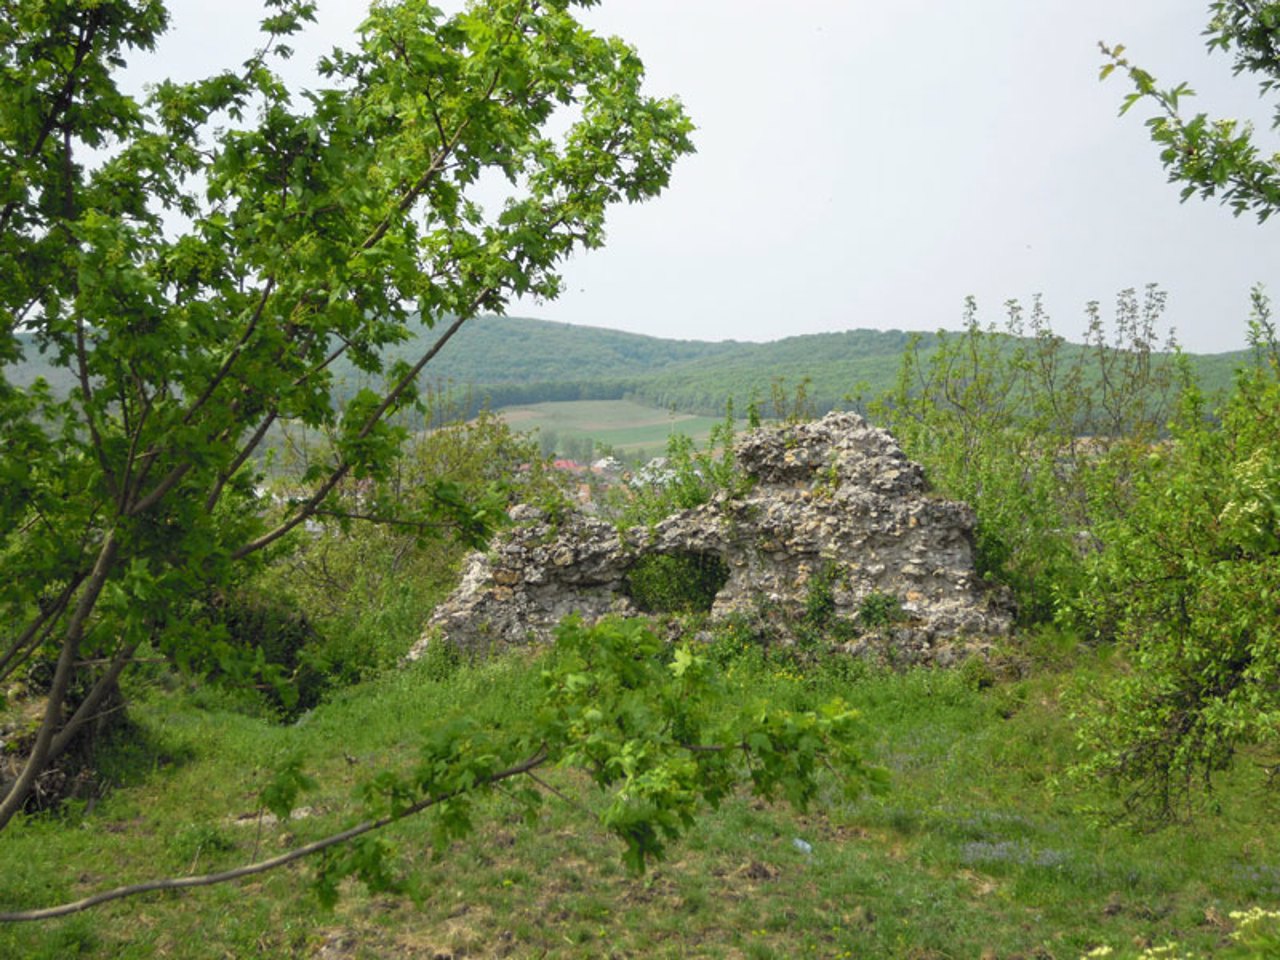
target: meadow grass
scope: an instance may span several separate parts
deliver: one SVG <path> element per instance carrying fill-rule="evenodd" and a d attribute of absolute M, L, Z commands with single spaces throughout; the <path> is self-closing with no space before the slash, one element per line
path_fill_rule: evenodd
<path fill-rule="evenodd" d="M 525 825 L 516 802 L 500 793 L 484 803 L 476 834 L 439 852 L 432 846 L 430 813 L 387 830 L 408 885 L 404 895 L 370 895 L 350 884 L 334 912 L 321 910 L 309 885 L 313 868 L 300 865 L 233 885 L 121 901 L 65 920 L 0 928 L 0 957 L 66 957 L 744 957 L 1075 958 L 1102 944 L 1128 949 L 1173 940 L 1206 955 L 1226 942 L 1230 910 L 1280 901 L 1280 836 L 1261 772 L 1245 761 L 1218 786 L 1218 809 L 1188 823 L 1144 830 L 1108 825 L 1086 811 L 1106 798 L 1062 786 L 1061 775 L 1075 753 L 1067 704 L 1071 690 L 1122 666 L 1068 638 L 1039 635 L 1016 642 L 986 669 L 888 671 L 846 661 L 809 668 L 752 651 L 723 658 L 749 696 L 802 707 L 841 695 L 864 711 L 868 753 L 892 775 L 888 792 L 845 801 L 835 780 L 807 813 L 740 795 L 704 817 L 667 860 L 640 877 L 623 869 L 619 845 L 592 819 L 601 802 L 572 770 L 551 771 L 547 780 L 573 802 L 550 798 L 535 825 Z M 317 838 L 357 818 L 356 785 L 381 770 L 411 763 L 419 734 L 457 709 L 497 724 L 534 708 L 538 693 L 536 659 L 518 653 L 449 671 L 422 664 L 346 689 L 287 728 L 245 712 L 234 697 L 181 681 L 148 687 L 132 714 L 132 727 L 103 757 L 103 775 L 115 785 L 99 802 L 22 820 L 0 837 L 0 901 L 7 909 L 39 906 L 124 882 L 228 867 Z M 261 817 L 257 794 L 281 761 L 299 756 L 322 785 L 301 799 L 306 814 L 281 825 Z"/>
<path fill-rule="evenodd" d="M 665 450 L 668 438 L 673 432 L 688 436 L 700 445 L 704 444 L 715 426 L 724 419 L 675 412 L 619 399 L 615 401 L 563 401 L 502 408 L 496 412 L 514 429 L 526 432 L 535 430 L 552 431 L 564 438 L 586 437 L 624 453 L 635 454 L 645 452 L 657 455 Z"/>

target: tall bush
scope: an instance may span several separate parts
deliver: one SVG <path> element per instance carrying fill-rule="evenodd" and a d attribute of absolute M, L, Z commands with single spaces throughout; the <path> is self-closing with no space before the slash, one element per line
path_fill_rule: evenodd
<path fill-rule="evenodd" d="M 1262 763 L 1280 772 L 1280 350 L 1266 297 L 1256 291 L 1252 338 L 1255 362 L 1238 372 L 1234 391 L 1214 417 L 1198 392 L 1187 391 L 1169 442 L 1151 450 L 1135 476 L 1129 508 L 1100 523 L 1101 550 L 1087 559 L 1088 585 L 1079 607 L 1095 627 L 1118 638 L 1131 670 L 1082 702 L 1081 746 L 1087 758 L 1076 772 L 1112 783 L 1130 814 L 1169 816 L 1206 794 L 1215 773 L 1228 767 L 1239 748 L 1259 746 Z"/>
<path fill-rule="evenodd" d="M 976 544 L 979 572 L 1014 589 L 1023 622 L 1047 620 L 1080 585 L 1083 558 L 1096 542 L 1095 517 L 1124 507 L 1133 457 L 1160 436 L 1167 416 L 1187 375 L 1179 362 L 1171 335 L 1160 353 L 1157 331 L 1165 296 L 1152 285 L 1141 298 L 1131 289 L 1118 295 L 1110 341 L 1097 303 L 1089 304 L 1087 337 L 1084 346 L 1071 345 L 1055 333 L 1038 297 L 1028 311 L 1015 301 L 1008 302 L 1004 328 L 979 323 L 975 301 L 966 301 L 963 330 L 958 333 L 939 332 L 927 353 L 916 338 L 904 354 L 895 389 L 870 405 L 871 414 L 893 432 L 909 456 L 923 464 L 931 484 L 942 494 L 971 503 L 977 515 Z"/>
<path fill-rule="evenodd" d="M 306 531 L 300 533 L 257 580 L 257 590 L 285 599 L 304 613 L 320 637 L 308 650 L 312 662 L 327 675 L 329 683 L 339 685 L 363 679 L 397 662 L 417 638 L 433 606 L 453 585 L 465 551 L 484 542 L 484 534 L 505 522 L 507 508 L 516 502 L 549 502 L 564 497 L 560 479 L 541 457 L 536 440 L 514 432 L 501 418 L 486 410 L 473 420 L 459 419 L 467 403 L 447 394 L 438 394 L 411 434 L 402 457 L 382 481 L 346 485 Z M 283 499 L 311 460 L 326 458 L 328 447 L 322 442 L 300 446 L 292 468 L 276 487 Z"/>
<path fill-rule="evenodd" d="M 631 46 L 588 30 L 574 15 L 593 1 L 475 0 L 451 15 L 422 0 L 373 3 L 353 42 L 322 57 L 313 89 L 290 89 L 279 68 L 291 37 L 315 17 L 308 0 L 266 0 L 259 50 L 211 76 L 188 83 L 165 81 L 135 98 L 119 82 L 127 61 L 156 45 L 169 20 L 162 0 L 9 0 L 0 26 L 0 439 L 0 681 L 37 655 L 56 660 L 45 713 L 22 773 L 0 801 L 0 829 L 21 809 L 37 778 L 100 709 L 144 643 L 200 658 L 205 638 L 188 616 L 193 598 L 232 583 L 283 538 L 329 508 L 343 484 L 388 477 L 405 434 L 387 421 L 412 400 L 419 376 L 466 321 L 524 296 L 555 298 L 567 256 L 602 244 L 607 210 L 661 194 L 676 160 L 691 151 L 692 126 L 678 102 L 645 94 L 643 66 Z M 334 429 L 335 452 L 269 527 L 256 497 L 255 460 L 276 423 L 292 420 Z M 38 348 L 73 386 L 66 395 L 10 382 L 8 367 Z M 343 358 L 389 387 L 361 390 L 335 413 L 335 364 Z M 396 359 L 394 348 L 439 322 L 442 334 Z M 507 184 L 505 194 L 486 204 L 479 184 Z M 90 690 L 77 705 L 66 695 L 83 684 Z"/>

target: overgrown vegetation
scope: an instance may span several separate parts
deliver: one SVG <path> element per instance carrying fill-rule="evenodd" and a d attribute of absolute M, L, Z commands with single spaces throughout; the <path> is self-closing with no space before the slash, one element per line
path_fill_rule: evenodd
<path fill-rule="evenodd" d="M 639 558 L 628 573 L 627 586 L 631 597 L 641 611 L 651 614 L 709 614 L 716 596 L 728 580 L 728 568 L 719 556 L 684 552 L 668 554 L 652 554 Z"/>
<path fill-rule="evenodd" d="M 666 456 L 645 466 L 626 484 L 611 489 L 603 505 L 607 515 L 621 528 L 639 525 L 652 526 L 673 513 L 709 503 L 716 497 L 734 497 L 744 491 L 748 480 L 737 467 L 733 453 L 736 425 L 733 407 L 729 405 L 722 421 L 712 429 L 706 444 L 700 450 L 691 438 L 682 434 L 672 434 L 668 441 Z"/>
<path fill-rule="evenodd" d="M 1013 341 L 977 323 L 971 303 L 967 329 L 958 336 L 941 334 L 927 362 L 913 350 L 905 355 L 898 388 L 874 407 L 943 494 L 971 502 L 977 515 L 976 544 L 980 572 L 1014 591 L 1023 625 L 1055 621 L 1117 648 L 1133 671 L 1082 695 L 1077 705 L 1084 757 L 1074 773 L 1110 782 L 1127 816 L 1165 818 L 1211 796 L 1214 780 L 1244 744 L 1262 746 L 1267 757 L 1280 746 L 1277 634 L 1280 612 L 1279 474 L 1280 384 L 1275 330 L 1265 296 L 1255 294 L 1252 363 L 1238 372 L 1235 388 L 1219 407 L 1210 406 L 1182 364 L 1153 353 L 1162 296 L 1151 288 L 1141 302 L 1128 291 L 1117 301 L 1116 342 L 1104 343 L 1097 309 L 1091 312 L 1090 352 L 1067 359 L 1043 312 L 1032 306 L 1030 340 Z M 1007 332 L 1021 336 L 1022 311 L 1013 304 Z"/>
<path fill-rule="evenodd" d="M 116 888 L 77 902 L 24 914 L 0 913 L 5 921 L 48 919 L 142 892 L 217 884 L 277 868 L 319 852 L 315 889 L 323 908 L 336 905 L 340 881 L 357 877 L 370 892 L 403 894 L 409 889 L 394 868 L 391 848 L 376 831 L 430 809 L 436 848 L 473 833 L 475 806 L 502 786 L 526 819 L 536 817 L 546 783 L 534 772 L 544 768 L 581 771 L 607 798 L 598 823 L 620 840 L 625 864 L 637 874 L 666 855 L 668 846 L 690 829 L 701 809 L 718 806 L 742 784 L 762 801 L 786 800 L 802 811 L 817 797 L 821 773 L 834 772 L 847 799 L 882 782 L 882 773 L 863 760 L 864 733 L 857 713 L 836 697 L 806 709 L 757 699 L 691 643 L 668 644 L 641 619 L 607 619 L 589 628 L 570 617 L 560 626 L 554 647 L 538 663 L 541 687 L 524 709 L 487 720 L 471 709 L 434 717 L 419 746 L 419 761 L 407 769 L 387 765 L 360 785 L 364 820 L 283 855 L 203 877 Z M 259 794 L 261 806 L 283 821 L 318 784 L 294 759 L 278 766 Z M 198 847 L 212 853 L 235 847 L 218 835 L 197 828 Z"/>
<path fill-rule="evenodd" d="M 305 531 L 300 531 L 255 579 L 255 589 L 283 607 L 298 610 L 315 628 L 317 639 L 306 648 L 306 661 L 321 672 L 327 687 L 338 687 L 372 677 L 397 663 L 417 638 L 432 607 L 455 584 L 458 565 L 467 550 L 483 542 L 485 533 L 506 523 L 506 508 L 518 502 L 551 504 L 564 498 L 561 479 L 541 457 L 535 439 L 513 432 L 501 419 L 485 411 L 471 421 L 459 419 L 466 406 L 449 394 L 436 394 L 424 417 L 400 419 L 409 437 L 393 471 L 385 479 L 343 485 Z M 327 439 L 294 438 L 273 487 L 275 498 L 286 502 L 313 460 L 326 458 Z"/>
<path fill-rule="evenodd" d="M 623 125 L 636 166 L 595 171 L 611 185 L 563 214 L 588 233 L 537 248 L 502 228 L 540 226 L 545 208 L 515 206 L 485 234 L 513 259 L 449 261 L 453 286 L 427 306 L 458 317 L 516 292 L 555 293 L 554 263 L 578 241 L 593 245 L 607 203 L 657 192 L 689 129 L 676 105 L 638 97 L 639 68 L 627 50 L 580 32 L 559 6 L 528 22 L 524 5 L 492 1 L 483 16 L 417 34 L 441 14 L 409 3 L 379 7 L 363 47 L 329 65 L 355 89 L 312 100 L 332 139 L 318 146 L 265 65 L 153 95 L 154 121 L 109 82 L 117 52 L 150 43 L 164 23 L 159 5 L 95 4 L 52 9 L 54 45 L 87 37 L 46 117 L 0 115 L 11 193 L 0 213 L 6 366 L 31 343 L 50 350 L 73 379 L 70 394 L 1 380 L 0 601 L 11 625 L 0 673 L 27 681 L 6 722 L 4 919 L 66 899 L 59 916 L 104 903 L 95 919 L 0 929 L 0 952 L 12 956 L 442 955 L 1031 956 L 1276 956 L 1280 941 L 1275 785 L 1280 760 L 1280 342 L 1265 294 L 1255 293 L 1250 352 L 1225 398 L 1209 398 L 1177 351 L 1158 348 L 1162 293 L 1121 293 L 1109 341 L 1096 306 L 1084 348 L 1066 346 L 1039 307 L 1011 304 L 1004 329 L 981 325 L 970 303 L 963 332 L 909 344 L 895 389 L 873 406 L 944 493 L 974 504 L 981 572 L 1017 595 L 1023 626 L 1004 646 L 949 673 L 815 654 L 864 631 L 890 631 L 903 614 L 900 597 L 870 594 L 849 622 L 835 616 L 836 566 L 812 571 L 802 611 L 780 611 L 764 597 L 752 613 L 680 633 L 680 619 L 564 623 L 554 649 L 470 663 L 441 642 L 416 666 L 391 671 L 468 546 L 482 543 L 514 498 L 562 510 L 565 500 L 529 442 L 487 414 L 472 423 L 406 421 L 413 370 L 395 369 L 391 388 L 334 410 L 325 374 L 333 349 L 376 371 L 378 348 L 402 340 L 404 264 L 380 240 L 419 241 L 414 224 L 389 214 L 351 263 L 352 237 L 324 220 L 338 180 L 327 145 L 412 170 L 422 142 L 375 124 L 357 136 L 341 103 L 383 104 L 408 82 L 382 42 L 411 36 L 460 72 L 489 76 L 494 22 L 525 34 L 497 49 L 531 68 L 577 50 L 544 89 L 509 88 L 489 109 L 522 108 L 472 142 L 469 117 L 432 105 L 426 154 L 525 173 L 542 201 L 579 182 L 578 147 Z M 1236 128 L 1178 116 L 1182 87 L 1164 91 L 1114 49 L 1111 59 L 1163 113 L 1151 127 L 1175 179 L 1264 219 L 1280 205 L 1274 168 Z M 617 522 L 640 525 L 739 491 L 731 410 L 705 450 L 673 439 L 666 468 L 618 498 Z M 713 556 L 671 554 L 636 564 L 629 587 L 638 604 L 660 614 L 704 613 L 727 573 Z M 96 777 L 51 811 L 20 812 L 50 759 L 122 705 L 121 690 L 139 703 L 126 734 L 96 744 Z M 1210 41 L 1277 83 L 1276 11 L 1215 2 Z M 262 103 L 263 127 L 228 135 L 203 196 L 187 192 L 204 120 Z M 540 139 L 530 168 L 516 158 L 557 92 L 588 101 L 565 158 Z M 317 432 L 273 490 L 252 469 L 256 448 L 281 421 Z M 783 421 L 815 413 L 810 380 L 780 370 L 771 397 Z M 141 176 L 199 229 L 173 241 L 138 193 Z M 41 56 L 26 8 L 0 32 L 14 63 Z M 89 174 L 72 164 L 73 133 L 88 145 L 111 134 L 123 151 Z M 116 898 L 248 878 L 258 886 L 111 904 Z M 258 247 L 240 209 L 258 209 L 291 243 Z M 308 6 L 283 3 L 266 30 L 277 40 L 310 16 Z M 299 260 L 295 215 L 334 248 Z M 316 262 L 347 276 L 369 300 L 337 294 Z M 195 877 L 75 899 L 162 873 Z M 1154 828 L 1192 812 L 1174 831 L 1118 829 L 1115 814 Z M 454 228 L 448 189 L 424 211 Z M 311 898 L 290 865 L 314 853 Z M 178 348 L 161 334 L 172 323 L 192 334 Z M 374 134 L 409 138 L 378 154 Z M 34 267 L 54 272 L 34 296 Z M 236 166 L 262 153 L 265 173 Z"/>
<path fill-rule="evenodd" d="M 1227 768 L 1243 745 L 1259 745 L 1253 761 L 1280 771 L 1280 499 L 1280 348 L 1265 299 L 1258 294 L 1252 336 L 1259 362 L 1239 373 L 1235 392 L 1211 419 L 1198 392 L 1186 393 L 1168 443 L 1151 450 L 1134 476 L 1129 508 L 1101 521 L 1096 530 L 1103 549 L 1087 558 L 1086 569 L 1091 589 L 1081 594 L 1074 611 L 1098 633 L 1121 643 L 1134 671 L 1082 700 L 1081 742 L 1089 758 L 1079 772 L 1112 780 L 1131 812 L 1167 816 L 1211 790 L 1215 774 Z"/>
<path fill-rule="evenodd" d="M 258 50 L 247 62 L 190 83 L 159 82 L 140 100 L 123 90 L 119 75 L 134 52 L 153 49 L 169 23 L 162 0 L 74 3 L 14 0 L 0 22 L 0 59 L 8 87 L 0 107 L 0 580 L 0 681 L 37 657 L 55 663 L 39 733 L 0 802 L 0 829 L 22 809 L 37 780 L 114 694 L 137 654 L 150 646 L 198 667 L 215 661 L 225 671 L 236 648 L 209 635 L 201 598 L 227 593 L 290 534 L 318 517 L 350 509 L 341 499 L 392 479 L 404 432 L 393 417 L 414 408 L 419 376 L 467 320 L 521 296 L 556 297 L 560 266 L 573 252 L 600 246 L 608 209 L 660 195 L 678 158 L 690 152 L 692 125 L 677 100 L 648 96 L 635 50 L 585 29 L 573 16 L 588 0 L 529 5 L 521 0 L 478 0 L 451 16 L 421 0 L 374 4 L 351 45 L 322 57 L 315 90 L 291 90 L 278 69 L 291 37 L 315 17 L 307 0 L 270 0 Z M 313 461 L 280 512 L 263 509 L 256 461 L 274 427 L 287 421 L 330 432 L 326 459 Z M 70 393 L 9 381 L 7 370 L 34 347 L 70 376 Z M 430 497 L 431 522 L 448 512 L 474 537 L 483 524 L 440 476 Z M 339 405 L 334 366 L 342 358 L 381 387 L 364 386 Z M 508 195 L 485 208 L 475 186 L 492 177 L 510 184 Z M 411 331 L 440 324 L 437 337 L 419 340 Z M 417 347 L 407 360 L 391 350 L 412 341 Z"/>
<path fill-rule="evenodd" d="M 1071 348 L 1056 334 L 1038 299 L 1028 311 L 1011 301 L 1004 329 L 981 325 L 973 300 L 966 303 L 964 331 L 938 334 L 927 356 L 915 342 L 905 354 L 894 391 L 871 404 L 872 414 L 893 432 L 909 456 L 923 464 L 932 483 L 944 494 L 971 504 L 977 513 L 977 559 L 980 572 L 1013 589 L 1024 624 L 1051 619 L 1063 600 L 1083 588 L 1083 559 L 1095 546 L 1097 520 L 1125 511 L 1133 472 L 1150 447 L 1164 436 L 1166 423 L 1190 377 L 1173 352 L 1157 352 L 1164 295 L 1152 286 L 1141 299 L 1128 290 L 1118 296 L 1110 341 L 1098 305 L 1090 305 L 1087 349 Z"/>
<path fill-rule="evenodd" d="M 1217 779 L 1246 747 L 1272 772 L 1280 742 L 1280 636 L 1280 469 L 1280 351 L 1267 297 L 1255 290 L 1249 354 L 1226 398 L 1210 402 L 1179 358 L 1155 354 L 1155 326 L 1164 298 L 1151 287 L 1141 303 L 1128 291 L 1117 301 L 1115 344 L 1104 345 L 1096 308 L 1091 308 L 1088 362 L 1070 360 L 1036 304 L 1029 319 L 1032 340 L 1013 344 L 979 325 L 971 303 L 964 333 L 941 341 L 927 360 L 909 350 L 895 391 L 875 408 L 944 492 L 974 504 L 982 572 L 1015 590 L 1024 624 L 1057 619 L 1115 647 L 1133 671 L 1080 695 L 1079 737 L 1085 756 L 1074 773 L 1108 781 L 1129 817 L 1166 819 L 1212 798 Z M 1280 206 L 1274 158 L 1261 158 L 1249 127 L 1180 114 L 1186 85 L 1161 90 L 1150 75 L 1106 47 L 1104 77 L 1120 67 L 1135 85 L 1123 109 L 1151 100 L 1161 111 L 1148 124 L 1172 179 L 1184 184 L 1183 196 L 1221 197 L 1238 214 L 1249 210 L 1263 221 Z M 1214 2 L 1209 45 L 1235 54 L 1237 71 L 1255 73 L 1266 93 L 1280 80 L 1275 11 Z M 1007 333 L 1023 334 L 1022 309 L 1013 304 Z"/>
<path fill-rule="evenodd" d="M 1120 661 L 1059 631 L 1029 632 L 997 653 L 985 683 L 959 671 L 893 671 L 839 658 L 801 663 L 781 650 L 729 649 L 727 635 L 703 651 L 719 660 L 728 690 L 784 709 L 813 710 L 838 695 L 860 712 L 864 759 L 889 771 L 887 790 L 846 800 L 837 777 L 819 769 L 817 794 L 808 814 L 732 791 L 641 878 L 629 873 L 619 857 L 621 843 L 601 822 L 612 802 L 580 773 L 548 765 L 536 774 L 567 800 L 549 794 L 530 830 L 521 797 L 496 789 L 470 807 L 475 833 L 434 846 L 440 826 L 431 812 L 389 828 L 381 861 L 404 892 L 371 894 L 349 883 L 331 912 L 319 908 L 312 889 L 316 867 L 300 864 L 229 887 L 141 897 L 45 924 L 0 926 L 0 955 L 28 957 L 307 955 L 343 948 L 354 960 L 428 955 L 593 957 L 600 956 L 898 957 L 913 954 L 1079 957 L 1106 943 L 1122 958 L 1176 939 L 1188 955 L 1219 956 L 1240 922 L 1231 912 L 1272 905 L 1280 894 L 1277 823 L 1259 788 L 1266 775 L 1251 763 L 1225 774 L 1219 814 L 1169 832 L 1134 832 L 1105 827 L 1077 810 L 1106 795 L 1087 785 L 1065 795 L 1054 779 L 1077 757 L 1066 694 L 1124 670 Z M 346 690 L 287 728 L 229 709 L 226 700 L 187 685 L 141 691 L 137 734 L 104 759 L 115 788 L 91 809 L 72 803 L 56 815 L 24 818 L 7 834 L 0 898 L 6 909 L 50 904 L 123 882 L 227 868 L 321 838 L 351 823 L 360 785 L 385 768 L 406 776 L 420 761 L 406 730 L 432 728 L 461 710 L 481 729 L 533 713 L 543 688 L 542 662 L 520 654 L 435 675 L 422 663 Z M 301 760 L 318 784 L 300 795 L 291 821 L 260 817 L 260 792 L 289 757 Z"/>

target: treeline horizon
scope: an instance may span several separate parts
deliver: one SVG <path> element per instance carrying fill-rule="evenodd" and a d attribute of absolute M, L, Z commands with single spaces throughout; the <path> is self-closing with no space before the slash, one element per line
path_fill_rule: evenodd
<path fill-rule="evenodd" d="M 474 416 L 482 410 L 551 402 L 627 400 L 663 409 L 706 416 L 722 416 L 730 403 L 741 416 L 753 402 L 768 414 L 772 395 L 780 391 L 792 395 L 802 386 L 807 404 L 817 416 L 836 409 L 855 409 L 893 389 L 905 349 L 915 340 L 926 357 L 936 346 L 938 333 L 862 329 L 792 336 L 768 342 L 678 340 L 529 318 L 486 316 L 464 325 L 420 379 L 421 388 L 450 393 L 457 415 Z M 43 376 L 58 395 L 76 387 L 68 372 L 45 361 L 32 334 L 19 334 L 26 358 L 8 369 L 10 381 L 22 387 Z M 1210 354 L 1185 353 L 1193 373 L 1208 395 L 1228 390 L 1233 371 L 1247 358 L 1247 350 Z M 369 381 L 369 375 L 339 363 L 333 372 L 342 401 Z M 416 352 L 419 344 L 437 338 L 439 325 L 390 351 L 389 360 Z M 1071 343 L 1072 349 L 1087 350 L 1089 345 Z"/>

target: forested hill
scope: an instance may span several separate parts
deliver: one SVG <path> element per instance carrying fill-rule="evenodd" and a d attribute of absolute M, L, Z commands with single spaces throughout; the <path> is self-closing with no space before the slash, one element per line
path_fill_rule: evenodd
<path fill-rule="evenodd" d="M 476 384 L 523 384 L 543 382 L 596 381 L 644 376 L 670 366 L 715 356 L 738 344 L 688 340 L 670 340 L 606 329 L 524 318 L 487 316 L 467 322 L 432 364 L 432 376 Z M 443 323 L 427 335 L 432 338 L 438 336 Z"/>
<path fill-rule="evenodd" d="M 558 400 L 630 398 L 644 403 L 685 412 L 719 416 L 731 397 L 740 415 L 753 397 L 768 409 L 775 385 L 789 396 L 806 380 L 809 405 L 818 413 L 846 404 L 848 395 L 876 396 L 890 388 L 911 335 L 903 331 L 860 330 L 795 336 L 766 343 L 671 340 L 599 328 L 515 317 L 481 317 L 465 325 L 428 368 L 425 377 L 433 383 L 448 383 L 493 407 Z M 50 368 L 28 334 L 20 334 L 27 359 L 4 369 L 5 378 L 22 386 L 43 375 L 60 394 L 71 388 L 73 380 L 67 372 Z M 1211 392 L 1225 387 L 1244 353 L 1191 356 L 1203 386 Z M 401 356 L 417 356 L 423 345 L 417 338 L 399 347 Z M 338 367 L 338 377 L 353 384 L 360 380 L 354 369 Z M 922 337 L 921 348 L 927 352 L 934 335 Z M 441 326 L 422 335 L 429 340 L 440 335 Z"/>
<path fill-rule="evenodd" d="M 718 353 L 655 371 L 634 389 L 633 396 L 657 406 L 710 415 L 722 412 L 731 397 L 739 414 L 753 398 L 767 406 L 775 387 L 793 397 L 797 388 L 807 381 L 805 388 L 809 401 L 819 413 L 842 405 L 846 396 L 859 393 L 869 398 L 885 391 L 892 385 L 911 334 L 903 331 L 852 330 L 843 332 L 800 335 L 766 343 L 729 343 Z M 924 334 L 921 345 L 924 350 L 933 342 L 933 334 Z"/>
<path fill-rule="evenodd" d="M 426 370 L 427 379 L 481 387 L 494 385 L 569 384 L 640 378 L 675 365 L 715 355 L 740 344 L 662 339 L 600 328 L 522 318 L 487 316 L 468 321 Z M 15 384 L 28 385 L 39 375 L 48 380 L 57 392 L 65 392 L 75 382 L 71 374 L 52 368 L 39 351 L 33 334 L 18 333 L 25 359 L 5 369 L 5 377 Z M 424 345 L 437 339 L 448 324 L 442 323 L 392 350 L 394 355 L 412 360 L 421 354 Z M 338 363 L 334 369 L 341 380 L 358 379 L 352 367 Z"/>
<path fill-rule="evenodd" d="M 882 331 L 865 329 L 794 336 L 768 342 L 671 340 L 586 326 L 510 317 L 481 317 L 464 326 L 428 369 L 428 378 L 471 390 L 474 401 L 495 407 L 551 401 L 628 399 L 681 412 L 719 416 L 731 398 L 740 416 L 753 398 L 761 403 L 767 416 L 773 413 L 771 402 L 775 387 L 794 401 L 796 387 L 805 382 L 808 402 L 815 414 L 850 405 L 850 396 L 871 399 L 891 389 L 912 333 L 899 330 Z M 1212 394 L 1229 387 L 1233 370 L 1245 360 L 1244 351 L 1189 357 L 1204 389 Z M 934 333 L 921 334 L 920 350 L 927 355 L 935 339 Z"/>
<path fill-rule="evenodd" d="M 463 327 L 442 353 L 429 376 L 470 387 L 493 406 L 559 400 L 627 398 L 685 412 L 720 415 L 731 397 L 740 414 L 753 397 L 766 404 L 775 383 L 792 395 L 796 386 L 807 379 L 809 399 L 820 412 L 836 406 L 863 381 L 872 387 L 868 396 L 890 387 L 910 334 L 902 331 L 858 330 L 791 337 L 766 343 L 670 340 L 597 328 L 522 318 L 483 317 Z"/>

